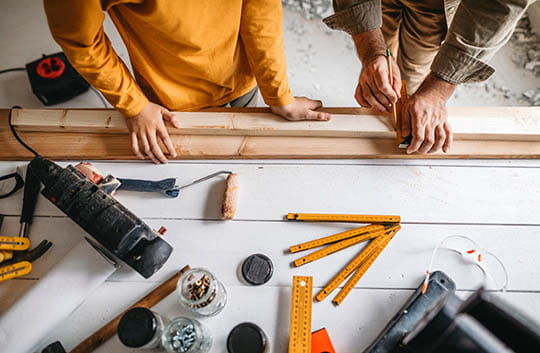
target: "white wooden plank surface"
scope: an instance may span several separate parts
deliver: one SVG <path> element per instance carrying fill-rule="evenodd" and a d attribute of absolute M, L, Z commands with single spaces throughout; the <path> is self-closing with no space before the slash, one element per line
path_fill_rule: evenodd
<path fill-rule="evenodd" d="M 327 303 L 313 305 L 313 329 L 327 328 L 337 352 L 358 352 L 370 342 L 411 295 L 412 291 L 376 291 L 354 290 L 346 306 L 336 308 Z M 228 286 L 228 303 L 224 311 L 214 318 L 204 318 L 199 320 L 213 332 L 214 344 L 210 353 L 226 353 L 226 338 L 230 330 L 237 324 L 248 321 L 253 322 L 260 326 L 268 336 L 271 343 L 271 352 L 282 353 L 287 351 L 290 298 L 290 287 L 266 287 L 262 290 L 239 286 Z M 107 283 L 92 296 L 91 300 L 83 304 L 67 321 L 64 329 L 51 333 L 51 341 L 60 339 L 68 349 L 74 347 L 80 340 L 85 338 L 85 332 L 91 332 L 112 318 L 125 305 L 116 298 L 136 298 L 142 293 L 149 291 L 150 287 L 137 283 L 128 283 L 116 284 Z M 172 294 L 156 306 L 155 310 L 172 318 L 183 315 L 184 311 L 179 307 L 176 297 Z M 122 345 L 116 336 L 99 349 L 95 353 L 116 352 L 137 352 Z M 103 308 L 99 313 L 95 312 L 96 308 Z"/>
<path fill-rule="evenodd" d="M 540 317 L 540 261 L 532 250 L 540 247 L 540 200 L 537 186 L 540 175 L 540 164 L 533 161 L 447 161 L 441 162 L 379 161 L 324 161 L 309 163 L 285 161 L 199 162 L 190 161 L 158 166 L 142 163 L 96 163 L 100 171 L 123 177 L 156 179 L 177 176 L 186 182 L 218 170 L 232 169 L 242 177 L 237 221 L 224 222 L 212 220 L 218 218 L 224 183 L 217 179 L 185 190 L 181 198 L 173 200 L 136 193 L 118 192 L 118 199 L 155 228 L 165 225 L 169 230 L 166 236 L 176 249 L 165 268 L 149 280 L 144 280 L 126 268 L 121 268 L 68 319 L 65 326 L 56 330 L 50 338 L 60 339 L 70 348 L 185 264 L 208 267 L 225 283 L 229 291 L 230 301 L 224 313 L 215 318 L 202 320 L 214 331 L 216 343 L 212 353 L 225 353 L 223 343 L 228 332 L 236 323 L 248 320 L 258 323 L 272 339 L 272 352 L 285 352 L 288 328 L 289 285 L 293 274 L 314 275 L 317 288 L 323 286 L 361 247 L 351 248 L 317 262 L 295 269 L 289 265 L 298 255 L 283 252 L 290 245 L 341 231 L 352 226 L 347 224 L 315 224 L 283 221 L 283 216 L 290 211 L 400 214 L 404 222 L 403 228 L 341 307 L 335 308 L 329 301 L 314 305 L 314 329 L 327 326 L 338 352 L 356 351 L 366 346 L 406 300 L 421 280 L 432 249 L 445 235 L 466 234 L 499 256 L 509 271 L 509 292 L 502 295 L 533 317 Z M 36 268 L 28 278 L 39 278 L 79 241 L 84 232 L 41 197 L 31 235 L 35 243 L 44 238 L 56 242 L 49 254 L 36 262 Z M 246 286 L 237 275 L 238 266 L 245 257 L 256 252 L 264 252 L 272 258 L 276 267 L 275 275 L 267 285 L 257 288 Z M 476 288 L 482 277 L 477 269 L 463 263 L 455 256 L 443 256 L 444 269 L 457 281 L 458 287 L 469 291 Z M 36 281 L 31 279 L 22 279 L 0 284 L 0 314 Z M 0 202 L 0 213 L 10 215 L 1 230 L 3 236 L 18 232 L 18 216 L 23 196 L 19 194 Z M 181 313 L 172 295 L 156 307 L 158 311 L 172 317 Z M 97 352 L 128 352 L 115 338 Z M 13 171 L 18 162 L 1 162 L 0 175 Z"/>
<path fill-rule="evenodd" d="M 540 189 L 535 187 L 540 179 L 540 168 L 530 168 L 478 167 L 472 168 L 439 166 L 347 165 L 262 165 L 250 164 L 242 165 L 174 164 L 159 166 L 147 164 L 129 164 L 95 163 L 102 173 L 123 177 L 161 179 L 167 177 L 179 177 L 183 184 L 221 169 L 231 169 L 240 175 L 240 192 L 237 219 L 254 220 L 281 220 L 287 212 L 366 213 L 377 214 L 400 214 L 404 223 L 462 223 L 523 224 L 540 225 Z M 158 194 L 145 197 L 138 193 L 119 192 L 117 198 L 139 216 L 147 218 L 202 219 L 219 218 L 219 210 L 224 186 L 223 179 L 215 179 L 184 190 L 178 199 L 164 199 Z M 19 213 L 22 193 L 0 204 L 0 213 L 15 215 Z M 40 198 L 35 212 L 39 215 L 62 215 L 52 204 Z"/>
<path fill-rule="evenodd" d="M 411 290 L 376 290 L 354 289 L 341 307 L 335 307 L 328 303 L 315 303 L 313 307 L 313 319 L 312 326 L 314 330 L 326 327 L 331 337 L 336 352 L 360 352 L 376 338 L 378 334 L 412 294 Z M 236 324 L 247 321 L 253 322 L 260 326 L 268 336 L 271 343 L 271 352 L 280 353 L 286 352 L 288 341 L 288 328 L 290 301 L 290 287 L 281 287 L 265 286 L 263 290 L 240 286 L 228 286 L 228 303 L 226 309 L 215 318 L 204 318 L 200 320 L 213 332 L 214 344 L 211 353 L 226 353 L 225 343 L 228 333 Z M 70 316 L 62 329 L 56 330 L 50 334 L 50 341 L 61 340 L 68 349 L 74 347 L 78 342 L 110 320 L 125 307 L 125 301 L 134 301 L 145 293 L 151 290 L 151 286 L 143 283 L 113 283 L 107 282 Z M 536 309 L 540 307 L 537 294 L 529 293 L 505 293 L 500 296 L 518 309 L 530 311 L 531 307 Z M 177 298 L 172 294 L 153 308 L 157 311 L 171 318 L 183 315 L 184 311 L 177 305 Z M 115 335 L 95 353 L 118 352 L 139 352 L 123 346 Z M 463 297 L 471 293 L 458 293 Z"/>
<path fill-rule="evenodd" d="M 208 267 L 227 285 L 239 285 L 243 283 L 237 273 L 238 268 L 244 258 L 258 252 L 267 254 L 273 261 L 276 269 L 273 277 L 269 284 L 279 286 L 288 286 L 292 275 L 314 275 L 314 286 L 322 287 L 361 250 L 363 245 L 352 247 L 315 262 L 297 268 L 291 266 L 291 262 L 306 253 L 289 254 L 285 251 L 291 245 L 342 231 L 349 227 L 324 224 L 309 224 L 282 222 L 227 222 L 203 221 L 148 220 L 149 224 L 157 229 L 161 224 L 168 228 L 166 238 L 174 248 L 174 252 L 164 268 L 146 282 L 162 282 L 185 264 L 200 267 Z M 507 268 L 510 280 L 508 290 L 540 291 L 539 270 L 540 260 L 534 252 L 523 250 L 540 246 L 540 227 L 523 227 L 443 225 L 404 225 L 362 280 L 358 283 L 358 288 L 416 288 L 429 262 L 432 250 L 445 236 L 455 234 L 468 235 L 479 244 L 499 256 Z M 43 218 L 37 218 L 31 232 L 31 238 L 36 245 L 42 238 L 52 240 L 55 244 L 48 254 L 38 261 L 35 270 L 25 278 L 39 278 L 74 246 L 78 243 L 85 232 L 67 218 Z M 441 252 L 440 259 L 435 264 L 452 276 L 460 289 L 472 290 L 480 284 L 483 277 L 478 269 L 452 253 Z M 142 277 L 124 266 L 108 280 L 110 281 L 131 282 L 143 281 Z M 2 234 L 13 234 L 18 228 L 18 218 L 8 216 L 2 229 Z M 0 285 L 0 295 L 5 302 L 19 294 L 13 291 L 5 292 Z M 493 277 L 503 279 L 498 266 L 492 265 Z"/>

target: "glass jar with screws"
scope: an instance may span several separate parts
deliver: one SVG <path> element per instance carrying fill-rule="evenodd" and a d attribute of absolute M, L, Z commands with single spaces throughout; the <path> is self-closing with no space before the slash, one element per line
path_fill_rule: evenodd
<path fill-rule="evenodd" d="M 208 353 L 212 344 L 212 339 L 209 332 L 201 323 L 196 320 L 182 317 L 174 319 L 164 330 L 161 339 L 161 345 L 168 353 Z"/>
<path fill-rule="evenodd" d="M 169 320 L 154 312 L 144 307 L 135 307 L 135 308 L 128 310 L 122 317 L 118 325 L 118 337 L 123 344 L 128 347 L 142 349 L 155 349 L 160 347 L 162 335 L 165 325 L 169 323 Z"/>
<path fill-rule="evenodd" d="M 177 292 L 179 296 L 181 304 L 195 313 L 202 316 L 213 316 L 222 311 L 226 304 L 227 300 L 227 294 L 225 288 L 221 282 L 215 278 L 213 274 L 206 270 L 201 268 L 195 268 L 185 272 L 179 279 L 177 286 Z"/>

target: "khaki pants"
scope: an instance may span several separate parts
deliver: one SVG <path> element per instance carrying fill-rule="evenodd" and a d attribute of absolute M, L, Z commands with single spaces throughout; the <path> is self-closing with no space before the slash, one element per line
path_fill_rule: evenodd
<path fill-rule="evenodd" d="M 430 71 L 430 66 L 440 47 L 446 35 L 447 27 L 443 0 L 382 0 L 383 16 L 383 22 L 382 31 L 386 42 L 397 62 L 401 72 L 401 78 L 406 81 L 409 94 L 414 93 Z"/>

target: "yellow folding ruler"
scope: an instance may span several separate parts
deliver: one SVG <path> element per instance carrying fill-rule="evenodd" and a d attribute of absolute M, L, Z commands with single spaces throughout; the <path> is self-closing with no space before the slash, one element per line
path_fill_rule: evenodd
<path fill-rule="evenodd" d="M 356 271 L 349 279 L 343 288 L 333 300 L 332 302 L 336 305 L 340 305 L 346 297 L 371 266 L 387 245 L 390 241 L 395 233 L 393 232 L 384 237 L 385 238 L 381 237 L 381 245 L 378 244 L 374 251 L 370 252 L 368 256 L 365 261 L 360 264 Z"/>
<path fill-rule="evenodd" d="M 315 297 L 317 301 L 322 301 L 334 290 L 343 282 L 360 266 L 368 260 L 375 251 L 384 243 L 389 241 L 395 232 L 392 233 L 392 235 L 388 234 L 382 236 L 373 240 L 364 248 L 360 251 L 358 255 L 343 268 Z"/>
<path fill-rule="evenodd" d="M 289 213 L 287 216 L 287 220 L 310 221 L 314 222 L 317 221 L 342 222 L 361 223 L 383 224 L 394 223 L 400 223 L 400 216 L 391 216 L 377 215 L 358 215 L 336 214 L 324 214 L 302 213 Z"/>
<path fill-rule="evenodd" d="M 295 266 L 300 266 L 327 256 L 333 253 L 364 241 L 379 237 L 380 236 L 392 231 L 396 231 L 402 228 L 398 225 L 385 228 L 384 226 L 382 230 L 374 231 L 347 239 L 338 242 L 327 246 L 308 255 L 298 259 L 294 261 Z"/>
<path fill-rule="evenodd" d="M 312 309 L 312 288 L 313 286 L 312 277 L 306 276 L 293 276 L 291 308 L 290 315 L 290 327 L 289 346 L 288 353 L 310 353 L 311 349 L 311 331 Z"/>
<path fill-rule="evenodd" d="M 333 235 L 307 242 L 296 245 L 290 246 L 289 251 L 293 253 L 314 248 L 324 245 L 332 243 L 359 235 L 376 231 L 384 229 L 384 225 L 368 225 L 343 232 Z"/>
<path fill-rule="evenodd" d="M 300 266 L 318 260 L 338 251 L 359 243 L 370 240 L 369 244 L 342 269 L 314 298 L 318 301 L 322 301 L 342 283 L 349 278 L 344 287 L 333 300 L 333 304 L 340 305 L 346 297 L 371 266 L 393 237 L 401 228 L 399 216 L 363 215 L 345 215 L 289 213 L 287 218 L 291 220 L 312 221 L 354 222 L 365 223 L 376 223 L 366 226 L 357 228 L 292 246 L 288 249 L 293 253 L 324 246 L 324 247 L 294 261 L 295 266 Z"/>

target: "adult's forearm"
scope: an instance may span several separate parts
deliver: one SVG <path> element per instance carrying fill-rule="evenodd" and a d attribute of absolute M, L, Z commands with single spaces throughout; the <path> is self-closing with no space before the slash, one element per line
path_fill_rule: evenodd
<path fill-rule="evenodd" d="M 423 95 L 427 94 L 431 96 L 435 96 L 446 101 L 450 98 L 457 86 L 457 84 L 451 83 L 442 79 L 437 77 L 432 71 L 425 79 L 415 94 L 419 95 Z"/>
<path fill-rule="evenodd" d="M 372 58 L 379 55 L 383 55 L 384 57 L 387 47 L 382 32 L 379 28 L 352 35 L 353 40 L 355 44 L 359 58 L 364 65 Z"/>

